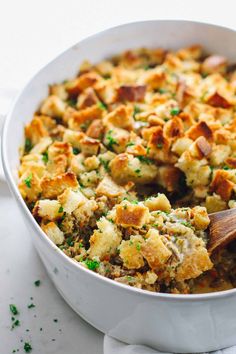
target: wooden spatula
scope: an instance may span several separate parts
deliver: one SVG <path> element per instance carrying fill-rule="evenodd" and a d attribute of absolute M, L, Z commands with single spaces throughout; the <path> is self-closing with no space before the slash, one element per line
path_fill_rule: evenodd
<path fill-rule="evenodd" d="M 209 236 L 208 251 L 211 255 L 216 249 L 222 248 L 232 241 L 236 239 L 236 208 L 210 214 L 209 215 L 210 220 L 209 231 Z"/>

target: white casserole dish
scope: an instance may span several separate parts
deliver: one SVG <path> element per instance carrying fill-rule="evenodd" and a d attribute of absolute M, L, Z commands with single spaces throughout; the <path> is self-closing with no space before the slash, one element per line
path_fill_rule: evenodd
<path fill-rule="evenodd" d="M 2 153 L 3 165 L 7 181 L 29 228 L 32 239 L 49 275 L 59 292 L 75 311 L 88 322 L 99 330 L 127 343 L 144 344 L 164 351 L 190 353 L 215 350 L 236 344 L 236 289 L 203 295 L 176 295 L 153 293 L 126 286 L 103 277 L 84 268 L 68 257 L 47 238 L 29 211 L 21 196 L 17 187 L 17 171 L 19 163 L 19 148 L 23 143 L 23 127 L 31 118 L 42 99 L 46 97 L 48 92 L 48 84 L 56 83 L 72 77 L 77 73 L 80 63 L 85 59 L 96 62 L 126 49 L 138 47 L 160 47 L 176 49 L 196 43 L 202 44 L 209 52 L 221 54 L 233 61 L 235 57 L 236 32 L 222 27 L 201 23 L 181 21 L 150 21 L 127 24 L 110 29 L 82 41 L 66 51 L 46 66 L 35 75 L 17 98 L 6 120 L 3 132 L 2 143 Z"/>

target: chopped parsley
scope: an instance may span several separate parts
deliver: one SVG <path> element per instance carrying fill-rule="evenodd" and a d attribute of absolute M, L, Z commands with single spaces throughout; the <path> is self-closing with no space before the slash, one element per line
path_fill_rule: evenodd
<path fill-rule="evenodd" d="M 30 173 L 28 177 L 24 180 L 25 185 L 29 188 L 31 188 L 32 173 Z"/>
<path fill-rule="evenodd" d="M 180 109 L 177 107 L 175 107 L 171 109 L 170 114 L 173 116 L 178 115 L 180 113 Z"/>
<path fill-rule="evenodd" d="M 224 165 L 222 169 L 225 170 L 230 170 L 230 167 L 229 167 L 225 165 L 225 167 Z"/>
<path fill-rule="evenodd" d="M 48 162 L 48 152 L 47 151 L 42 154 L 42 159 L 45 164 Z"/>
<path fill-rule="evenodd" d="M 38 287 L 40 286 L 41 282 L 40 280 L 36 280 L 34 283 L 35 286 Z"/>
<path fill-rule="evenodd" d="M 88 269 L 93 270 L 97 269 L 99 267 L 100 263 L 99 261 L 95 260 L 86 259 L 84 262 L 88 268 Z"/>
<path fill-rule="evenodd" d="M 11 311 L 13 315 L 18 315 L 19 313 L 18 309 L 17 308 L 14 304 L 10 304 L 9 306 L 10 310 Z"/>
<path fill-rule="evenodd" d="M 140 176 L 141 170 L 142 169 L 136 169 L 134 172 Z"/>
<path fill-rule="evenodd" d="M 15 320 L 12 324 L 11 330 L 12 329 L 13 329 L 18 326 L 20 326 L 20 321 L 19 320 Z"/>
<path fill-rule="evenodd" d="M 141 110 L 139 106 L 135 105 L 134 106 L 133 116 L 135 119 L 135 115 L 141 112 Z"/>
<path fill-rule="evenodd" d="M 162 143 L 158 143 L 157 146 L 158 149 L 162 149 L 163 148 L 163 144 Z"/>
<path fill-rule="evenodd" d="M 73 150 L 73 154 L 78 155 L 80 151 L 79 150 L 79 149 L 74 147 Z"/>
<path fill-rule="evenodd" d="M 27 306 L 29 308 L 27 309 L 35 308 L 35 305 L 32 303 Z"/>
<path fill-rule="evenodd" d="M 106 135 L 107 144 L 108 148 L 113 149 L 113 145 L 118 145 L 118 143 L 114 138 L 112 135 L 112 132 L 114 131 L 111 130 L 110 129 Z"/>
<path fill-rule="evenodd" d="M 141 250 L 141 246 L 140 243 L 137 243 L 136 248 L 139 252 Z"/>
<path fill-rule="evenodd" d="M 68 246 L 73 247 L 74 245 L 74 241 L 72 236 L 68 237 L 66 240 L 66 244 L 67 242 Z"/>
<path fill-rule="evenodd" d="M 133 245 L 133 241 L 131 239 L 129 242 L 130 247 L 131 246 Z"/>
<path fill-rule="evenodd" d="M 150 152 L 150 147 L 148 147 L 146 148 L 147 156 Z"/>
<path fill-rule="evenodd" d="M 24 349 L 26 353 L 30 353 L 32 350 L 32 349 L 31 345 L 27 342 L 25 342 L 24 345 Z"/>
<path fill-rule="evenodd" d="M 139 161 L 149 165 L 153 163 L 151 159 L 145 156 L 139 155 L 141 156 L 137 156 L 137 157 L 139 160 Z"/>
<path fill-rule="evenodd" d="M 25 141 L 24 151 L 27 153 L 30 152 L 30 151 L 32 148 L 33 147 L 30 139 L 28 138 L 26 138 Z"/>
<path fill-rule="evenodd" d="M 191 222 L 184 221 L 182 222 L 181 223 L 181 224 L 187 227 L 191 228 L 192 226 Z"/>
<path fill-rule="evenodd" d="M 99 102 L 98 105 L 99 108 L 103 110 L 107 110 L 107 105 L 104 103 L 103 102 Z"/>
<path fill-rule="evenodd" d="M 58 213 L 62 213 L 63 211 L 63 207 L 61 205 L 58 210 Z"/>
<path fill-rule="evenodd" d="M 109 165 L 110 161 L 106 160 L 104 160 L 104 159 L 100 157 L 99 159 L 101 164 L 102 164 L 104 168 L 108 173 L 110 170 Z"/>
<path fill-rule="evenodd" d="M 68 105 L 74 107 L 76 106 L 77 102 L 77 97 L 71 97 L 71 98 L 67 100 Z"/>
<path fill-rule="evenodd" d="M 126 146 L 127 147 L 134 146 L 135 144 L 135 143 L 131 141 L 127 143 Z"/>

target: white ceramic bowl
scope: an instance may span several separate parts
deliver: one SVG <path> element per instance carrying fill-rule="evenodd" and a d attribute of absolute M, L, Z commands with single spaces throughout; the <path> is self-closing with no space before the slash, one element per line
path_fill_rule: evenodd
<path fill-rule="evenodd" d="M 2 146 L 3 165 L 7 181 L 25 220 L 29 228 L 31 237 L 51 279 L 62 296 L 79 315 L 99 330 L 127 343 L 144 344 L 165 351 L 186 353 L 191 352 L 211 351 L 236 344 L 236 290 L 200 295 L 176 295 L 153 293 L 141 290 L 117 283 L 85 269 L 63 254 L 44 234 L 27 208 L 17 188 L 17 171 L 19 163 L 19 148 L 23 143 L 23 126 L 30 121 L 34 112 L 43 98 L 47 96 L 49 84 L 55 83 L 74 76 L 77 72 L 80 63 L 85 59 L 96 62 L 126 49 L 144 46 L 149 47 L 160 47 L 176 49 L 185 46 L 197 43 L 202 44 L 209 52 L 223 54 L 231 60 L 235 59 L 236 32 L 225 28 L 201 23 L 181 21 L 149 21 L 129 24 L 110 29 L 82 41 L 66 51 L 50 63 L 34 76 L 18 97 L 6 120 L 3 133 Z"/>

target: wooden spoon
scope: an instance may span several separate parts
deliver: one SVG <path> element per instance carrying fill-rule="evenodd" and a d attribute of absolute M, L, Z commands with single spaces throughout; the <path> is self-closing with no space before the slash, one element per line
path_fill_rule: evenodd
<path fill-rule="evenodd" d="M 236 238 L 236 208 L 210 214 L 209 215 L 210 220 L 209 231 L 209 236 L 208 251 L 210 254 L 216 250 L 225 246 Z"/>

